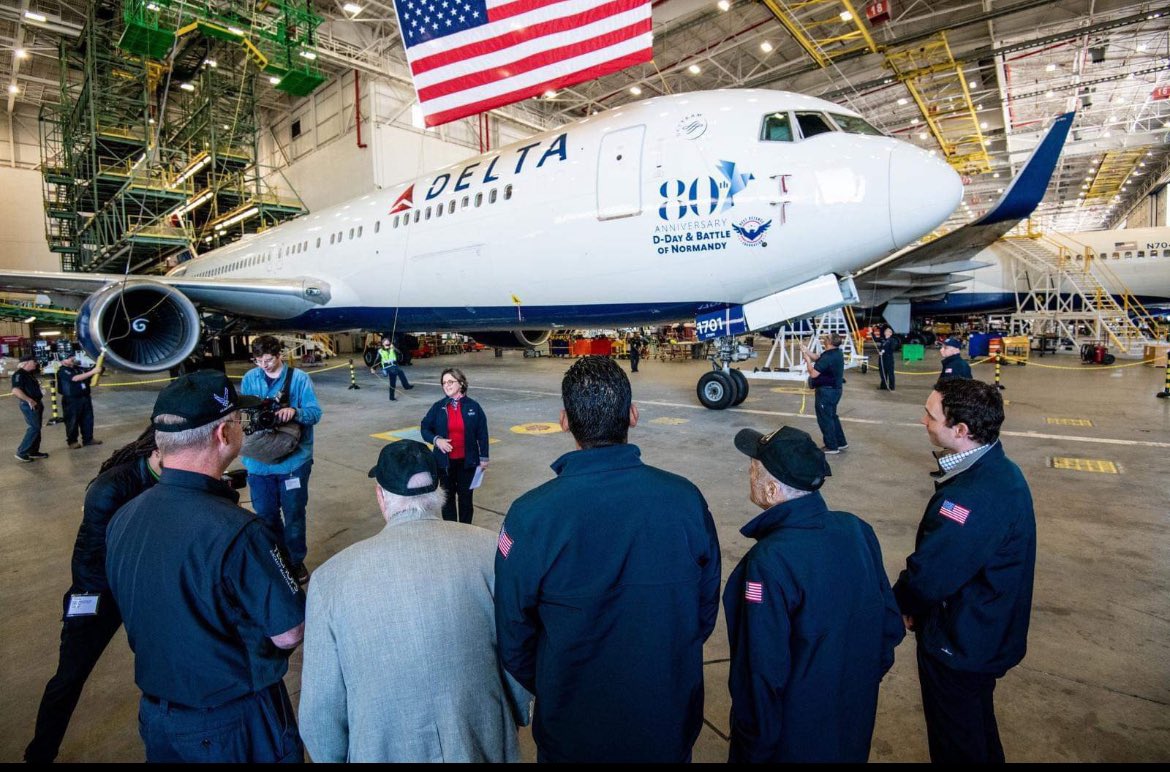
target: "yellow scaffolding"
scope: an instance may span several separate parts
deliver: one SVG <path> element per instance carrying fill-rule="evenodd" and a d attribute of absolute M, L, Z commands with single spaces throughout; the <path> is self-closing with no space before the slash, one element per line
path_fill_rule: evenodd
<path fill-rule="evenodd" d="M 1102 159 L 1086 193 L 1086 202 L 1098 201 L 1111 199 L 1120 192 L 1125 181 L 1145 156 L 1145 149 L 1128 149 L 1107 152 Z"/>
<path fill-rule="evenodd" d="M 763 0 L 765 4 L 794 39 L 820 67 L 825 68 L 835 59 L 845 55 L 860 52 L 876 53 L 879 49 L 850 0 Z"/>
<path fill-rule="evenodd" d="M 947 162 L 960 173 L 972 175 L 990 172 L 991 166 L 986 144 L 962 67 L 953 57 L 945 33 L 940 33 L 934 38 L 920 44 L 887 52 L 885 64 L 907 88 L 915 102 L 929 130 L 938 143 Z"/>

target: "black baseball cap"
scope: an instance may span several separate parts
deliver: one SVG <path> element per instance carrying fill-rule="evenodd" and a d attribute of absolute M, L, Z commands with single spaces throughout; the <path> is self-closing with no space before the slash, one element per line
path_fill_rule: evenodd
<path fill-rule="evenodd" d="M 432 453 L 425 444 L 414 440 L 401 440 L 385 446 L 380 452 L 377 464 L 369 470 L 368 477 L 375 478 L 382 488 L 392 493 L 403 496 L 415 496 L 435 491 L 438 486 L 438 468 Z M 432 483 L 428 486 L 407 488 L 408 482 L 414 475 L 423 472 L 431 474 Z"/>
<path fill-rule="evenodd" d="M 772 476 L 787 485 L 801 490 L 814 491 L 819 489 L 831 472 L 823 452 L 808 433 L 793 427 L 784 426 L 768 435 L 752 429 L 743 429 L 737 433 L 734 441 L 736 448 L 749 457 L 759 460 Z"/>
<path fill-rule="evenodd" d="M 200 427 L 217 420 L 234 411 L 259 405 L 263 401 L 258 397 L 238 394 L 233 384 L 222 372 L 209 370 L 202 370 L 181 376 L 161 391 L 156 399 L 151 418 L 155 430 L 163 432 L 179 432 Z M 158 424 L 154 419 L 162 413 L 182 417 L 186 421 L 178 424 Z"/>
<path fill-rule="evenodd" d="M 950 347 L 962 350 L 962 345 L 961 341 L 957 339 L 952 337 L 953 338 L 948 338 L 943 342 L 942 347 Z"/>

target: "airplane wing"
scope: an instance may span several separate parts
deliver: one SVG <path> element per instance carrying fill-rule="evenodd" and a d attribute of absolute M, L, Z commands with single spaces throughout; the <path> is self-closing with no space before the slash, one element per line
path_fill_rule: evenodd
<path fill-rule="evenodd" d="M 968 272 L 991 264 L 970 259 L 1011 230 L 1018 222 L 1031 214 L 1043 198 L 1076 113 L 1069 112 L 1057 118 L 1020 172 L 993 208 L 982 217 L 936 239 L 892 255 L 858 273 L 854 278 L 863 305 L 874 308 L 890 301 L 938 297 L 960 287 L 970 276 Z"/>
<path fill-rule="evenodd" d="M 255 318 L 270 319 L 291 318 L 330 301 L 329 283 L 306 277 L 264 279 L 196 278 L 181 276 L 152 276 L 92 273 L 17 271 L 0 270 L 0 290 L 43 293 L 52 296 L 83 299 L 103 288 L 124 283 L 161 285 L 175 289 L 196 304 L 207 308 Z"/>

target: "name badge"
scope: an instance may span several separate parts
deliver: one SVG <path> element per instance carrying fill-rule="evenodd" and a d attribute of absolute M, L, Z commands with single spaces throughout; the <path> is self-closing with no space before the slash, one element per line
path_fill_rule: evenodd
<path fill-rule="evenodd" d="M 300 479 L 297 477 L 293 477 L 285 480 L 284 483 L 286 490 L 294 490 L 302 488 Z"/>
<path fill-rule="evenodd" d="M 98 612 L 100 595 L 94 594 L 77 593 L 70 595 L 70 600 L 66 614 L 66 618 L 70 618 L 86 616 L 95 616 Z"/>

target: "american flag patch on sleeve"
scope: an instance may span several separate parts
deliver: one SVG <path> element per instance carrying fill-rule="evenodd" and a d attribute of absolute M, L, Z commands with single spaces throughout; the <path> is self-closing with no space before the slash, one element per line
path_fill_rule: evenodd
<path fill-rule="evenodd" d="M 502 526 L 498 540 L 498 549 L 503 558 L 507 559 L 513 544 L 512 538 L 507 534 L 506 530 Z"/>
<path fill-rule="evenodd" d="M 745 591 L 744 596 L 746 601 L 754 603 L 763 603 L 763 584 L 758 582 L 747 581 L 745 585 Z"/>
<path fill-rule="evenodd" d="M 958 523 L 958 524 L 963 525 L 970 514 L 970 510 L 948 500 L 945 500 L 940 508 L 939 514 Z"/>

